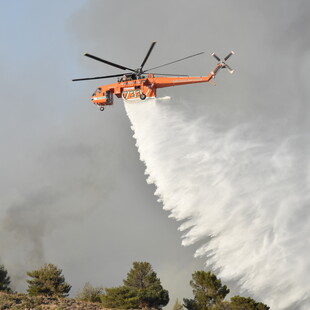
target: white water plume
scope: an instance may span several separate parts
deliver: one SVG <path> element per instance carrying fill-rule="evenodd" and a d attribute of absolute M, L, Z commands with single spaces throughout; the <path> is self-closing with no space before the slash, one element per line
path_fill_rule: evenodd
<path fill-rule="evenodd" d="M 182 244 L 187 245 L 202 242 L 195 255 L 206 257 L 207 265 L 217 271 L 218 276 L 223 280 L 238 280 L 241 290 L 249 292 L 256 298 L 266 303 L 273 309 L 310 309 L 309 251 L 310 222 L 308 209 L 309 203 L 309 138 L 301 135 L 289 136 L 269 131 L 254 123 L 246 123 L 221 129 L 211 118 L 202 117 L 195 121 L 186 119 L 176 107 L 179 103 L 150 100 L 141 104 L 125 103 L 125 107 L 131 122 L 141 159 L 146 165 L 147 182 L 156 184 L 156 194 L 162 202 L 165 210 L 170 211 L 170 216 L 181 222 L 180 230 L 184 232 Z"/>

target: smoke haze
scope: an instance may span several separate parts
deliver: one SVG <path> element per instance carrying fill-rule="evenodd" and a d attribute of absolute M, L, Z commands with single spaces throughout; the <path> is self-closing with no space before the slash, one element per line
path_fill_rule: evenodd
<path fill-rule="evenodd" d="M 25 290 L 25 273 L 47 262 L 54 263 L 63 269 L 66 279 L 72 286 L 72 295 L 88 281 L 94 285 L 115 286 L 120 285 L 134 260 L 150 261 L 170 294 L 172 305 L 176 298 L 191 297 L 189 282 L 192 271 L 204 268 L 205 261 L 220 268 L 218 273 L 226 279 L 237 278 L 241 286 L 279 308 L 299 309 L 293 302 L 303 300 L 307 306 L 306 288 L 309 292 L 309 255 L 309 216 L 308 207 L 309 167 L 309 105 L 308 74 L 310 67 L 309 38 L 309 2 L 305 0 L 292 1 L 278 0 L 266 3 L 255 1 L 159 0 L 155 1 L 73 0 L 48 2 L 36 0 L 22 1 L 0 1 L 0 57 L 1 112 L 0 131 L 1 146 L 0 203 L 0 260 L 8 269 L 15 289 Z M 159 96 L 172 96 L 172 102 L 163 102 L 144 107 L 153 116 L 147 121 L 140 121 L 146 110 L 139 107 L 126 107 L 133 125 L 141 157 L 147 166 L 140 162 L 128 119 L 120 100 L 115 100 L 115 106 L 102 113 L 89 104 L 89 96 L 100 83 L 113 83 L 113 80 L 72 83 L 73 78 L 119 73 L 116 69 L 83 57 L 84 51 L 135 69 L 140 65 L 150 44 L 154 39 L 157 43 L 145 67 L 149 68 L 202 51 L 204 55 L 163 68 L 162 72 L 198 75 L 209 73 L 216 64 L 209 54 L 215 51 L 222 58 L 232 49 L 237 53 L 228 62 L 237 72 L 232 76 L 223 71 L 219 74 L 216 87 L 201 84 L 160 90 Z M 266 281 L 263 277 L 278 261 L 280 266 L 267 275 L 273 290 L 265 292 Z M 164 203 L 164 208 L 179 222 L 169 219 L 153 195 L 155 191 Z M 144 169 L 155 186 L 146 184 Z M 183 233 L 183 242 L 192 246 L 182 247 L 179 239 Z M 259 275 L 256 268 L 264 271 Z M 181 225 L 182 233 L 176 230 Z"/>

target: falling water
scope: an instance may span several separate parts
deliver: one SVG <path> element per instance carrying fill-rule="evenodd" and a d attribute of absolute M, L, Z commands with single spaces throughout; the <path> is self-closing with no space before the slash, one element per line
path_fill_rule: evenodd
<path fill-rule="evenodd" d="M 155 193 L 163 204 L 163 208 L 174 218 L 181 223 L 179 229 L 184 232 L 182 245 L 200 243 L 195 255 L 205 257 L 208 268 L 213 268 L 222 280 L 237 280 L 240 286 L 240 290 L 250 292 L 252 296 L 266 303 L 273 309 L 310 309 L 309 252 L 310 221 L 308 209 L 309 203 L 309 164 L 308 155 L 309 137 L 299 134 L 293 135 L 277 134 L 252 121 L 220 128 L 211 117 L 202 117 L 189 119 L 184 116 L 178 102 L 150 100 L 142 104 L 125 103 L 125 107 L 131 123 L 140 157 L 146 166 L 147 183 L 155 183 L 157 189 Z"/>

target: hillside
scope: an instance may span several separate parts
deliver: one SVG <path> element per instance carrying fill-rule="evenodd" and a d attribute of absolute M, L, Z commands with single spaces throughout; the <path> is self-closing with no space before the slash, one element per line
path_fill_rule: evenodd
<path fill-rule="evenodd" d="M 66 298 L 61 298 L 38 296 L 30 296 L 26 294 L 17 293 L 11 294 L 0 292 L 0 310 L 10 309 L 15 310 L 69 310 L 73 309 L 94 310 L 101 310 L 106 309 L 97 303 L 93 303 L 78 301 L 74 299 Z"/>

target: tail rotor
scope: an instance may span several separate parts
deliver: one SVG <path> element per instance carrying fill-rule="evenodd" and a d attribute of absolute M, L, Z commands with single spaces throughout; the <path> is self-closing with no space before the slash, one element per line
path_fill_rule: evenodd
<path fill-rule="evenodd" d="M 212 56 L 219 62 L 221 62 L 221 60 L 215 53 L 214 51 L 211 55 Z"/>
<path fill-rule="evenodd" d="M 232 50 L 224 59 L 225 60 L 221 60 L 220 56 L 219 58 L 215 53 L 210 54 L 219 62 L 220 68 L 224 69 L 225 68 L 227 69 L 230 74 L 232 74 L 234 71 L 226 62 L 231 56 L 235 54 Z"/>
<path fill-rule="evenodd" d="M 233 74 L 234 73 L 234 69 L 233 69 L 227 64 L 226 64 L 222 67 L 225 68 L 226 68 L 230 74 Z"/>
<path fill-rule="evenodd" d="M 234 51 L 231 51 L 224 59 L 224 61 L 227 61 L 231 56 L 235 54 Z"/>

